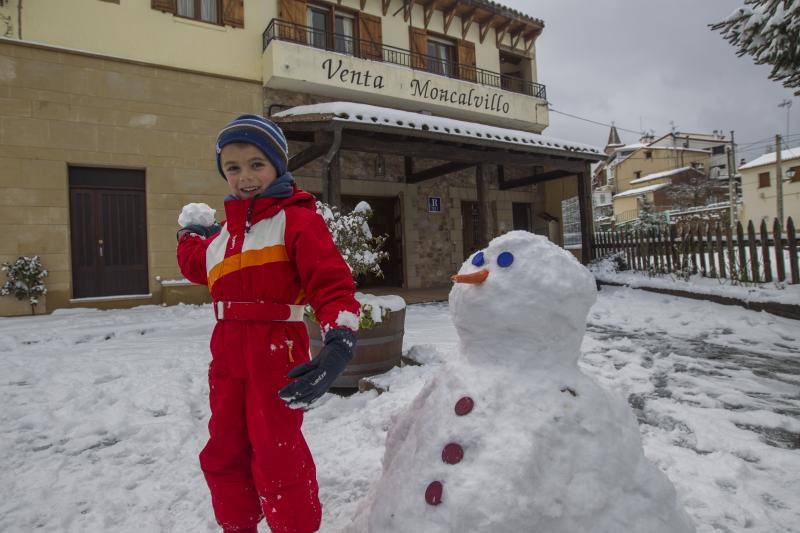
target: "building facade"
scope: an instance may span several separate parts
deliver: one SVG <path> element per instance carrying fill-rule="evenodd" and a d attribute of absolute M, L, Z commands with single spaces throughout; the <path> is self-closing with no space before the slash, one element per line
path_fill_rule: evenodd
<path fill-rule="evenodd" d="M 637 143 L 626 145 L 620 142 L 616 129 L 612 127 L 606 151 L 607 159 L 595 168 L 593 180 L 595 196 L 603 201 L 595 212 L 597 225 L 603 227 L 620 226 L 637 220 L 643 203 L 651 203 L 655 210 L 677 216 L 701 208 L 720 205 L 727 200 L 729 175 L 726 148 L 732 145 L 731 141 L 716 131 L 711 134 L 671 133 L 657 139 L 644 135 Z"/>
<path fill-rule="evenodd" d="M 344 0 L 336 3 L 289 0 L 153 0 L 143 3 L 124 0 L 25 1 L 21 6 L 14 0 L 0 3 L 0 121 L 0 181 L 5 192 L 1 216 L 12 226 L 0 249 L 0 260 L 7 261 L 22 255 L 39 255 L 50 273 L 44 308 L 118 306 L 199 300 L 205 293 L 182 282 L 175 258 L 177 215 L 187 202 L 206 202 L 222 214 L 226 185 L 215 169 L 213 143 L 220 127 L 240 113 L 259 113 L 279 121 L 289 137 L 295 178 L 300 186 L 346 209 L 366 199 L 374 208 L 373 231 L 388 235 L 386 277 L 362 282 L 420 289 L 444 284 L 468 254 L 494 235 L 516 228 L 539 232 L 587 258 L 590 221 L 588 164 L 601 158 L 593 148 L 538 136 L 548 125 L 546 93 L 536 76 L 536 41 L 544 26 L 542 21 L 485 0 L 437 0 L 424 5 L 396 0 Z M 317 139 L 296 120 L 280 119 L 281 114 L 305 105 L 330 105 L 336 102 L 352 102 L 424 117 L 439 118 L 490 128 L 497 139 L 431 131 L 358 131 L 387 139 L 381 151 L 352 143 L 356 132 L 345 127 L 344 144 L 334 152 L 312 153 L 327 142 L 322 121 Z M 27 312 L 27 305 L 5 298 L 0 301 L 0 316 Z M 327 125 L 341 119 L 330 114 Z"/>
<path fill-rule="evenodd" d="M 742 200 L 742 220 L 752 220 L 757 226 L 764 219 L 770 231 L 772 230 L 772 222 L 778 215 L 777 210 L 778 198 L 776 152 L 772 152 L 761 156 L 739 167 L 739 172 L 741 176 Z M 800 148 L 781 150 L 781 164 L 783 211 L 783 223 L 785 228 L 786 220 L 791 216 L 796 228 L 800 222 Z"/>

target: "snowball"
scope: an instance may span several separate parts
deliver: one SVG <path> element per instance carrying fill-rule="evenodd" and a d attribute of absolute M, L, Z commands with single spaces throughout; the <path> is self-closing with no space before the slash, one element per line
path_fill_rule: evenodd
<path fill-rule="evenodd" d="M 184 206 L 178 218 L 178 223 L 181 227 L 185 227 L 189 225 L 212 226 L 215 222 L 215 212 L 217 212 L 205 203 L 191 203 Z"/>
<path fill-rule="evenodd" d="M 348 311 L 339 311 L 336 321 L 336 326 L 343 327 L 349 329 L 353 331 L 358 331 L 359 327 L 359 319 L 358 315 Z"/>

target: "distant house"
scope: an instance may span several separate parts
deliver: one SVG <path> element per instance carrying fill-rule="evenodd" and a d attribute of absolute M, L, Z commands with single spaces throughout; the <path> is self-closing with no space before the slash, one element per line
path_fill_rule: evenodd
<path fill-rule="evenodd" d="M 752 220 L 758 224 L 762 220 L 767 220 L 769 224 L 777 216 L 776 151 L 761 156 L 739 167 L 742 183 L 742 220 Z M 783 201 L 784 221 L 791 216 L 796 226 L 800 220 L 800 147 L 781 150 L 783 188 Z"/>
<path fill-rule="evenodd" d="M 693 210 L 727 201 L 727 185 L 730 173 L 727 167 L 726 148 L 732 142 L 716 131 L 712 134 L 687 134 L 671 133 L 656 139 L 645 135 L 636 143 L 626 145 L 620 142 L 616 128 L 612 127 L 606 151 L 608 159 L 596 166 L 593 178 L 595 198 L 595 223 L 600 228 L 629 223 L 637 219 L 643 202 L 652 203 L 657 211 L 676 213 Z M 607 202 L 611 196 L 610 208 Z"/>

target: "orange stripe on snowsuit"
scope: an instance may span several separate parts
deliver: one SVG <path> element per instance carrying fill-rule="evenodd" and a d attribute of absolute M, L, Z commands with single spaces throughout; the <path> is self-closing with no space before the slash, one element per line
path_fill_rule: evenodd
<path fill-rule="evenodd" d="M 224 276 L 238 271 L 244 268 L 263 265 L 268 263 L 285 262 L 289 260 L 284 245 L 276 245 L 256 250 L 250 250 L 225 257 L 223 261 L 212 268 L 208 275 L 208 286 L 210 291 L 215 282 Z"/>

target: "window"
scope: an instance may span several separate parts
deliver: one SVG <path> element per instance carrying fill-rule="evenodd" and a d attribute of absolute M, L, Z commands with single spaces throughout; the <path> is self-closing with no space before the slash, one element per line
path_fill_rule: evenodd
<path fill-rule="evenodd" d="M 711 151 L 712 155 L 720 155 L 725 153 L 725 146 L 723 145 L 720 145 L 712 147 Z"/>
<path fill-rule="evenodd" d="M 575 196 L 561 201 L 563 228 L 563 245 L 565 249 L 580 249 L 582 244 L 580 212 L 578 196 Z"/>
<path fill-rule="evenodd" d="M 355 18 L 352 14 L 337 12 L 335 15 L 335 25 L 334 46 L 336 51 L 342 53 L 350 55 L 354 55 L 355 23 Z"/>
<path fill-rule="evenodd" d="M 789 171 L 793 171 L 794 175 L 790 177 L 790 181 L 793 182 L 800 182 L 800 166 L 790 167 Z M 787 177 L 789 177 L 788 170 L 787 172 Z"/>
<path fill-rule="evenodd" d="M 639 179 L 643 176 L 641 176 L 641 171 L 635 171 L 634 174 L 634 179 Z"/>
<path fill-rule="evenodd" d="M 429 35 L 427 41 L 427 54 L 429 57 L 427 63 L 427 71 L 433 73 L 448 76 L 455 76 L 455 46 L 452 42 L 438 38 Z"/>
<path fill-rule="evenodd" d="M 645 159 L 652 159 L 652 151 L 645 151 Z"/>
<path fill-rule="evenodd" d="M 770 173 L 768 172 L 763 172 L 758 175 L 759 185 L 758 187 L 761 188 L 769 187 L 770 185 Z"/>
<path fill-rule="evenodd" d="M 216 24 L 219 24 L 219 4 L 218 0 L 178 0 L 177 5 L 177 15 L 188 18 Z"/>
<path fill-rule="evenodd" d="M 309 6 L 307 8 L 307 25 L 310 29 L 309 30 L 308 40 L 310 45 L 317 48 L 327 49 L 326 43 L 329 32 L 329 28 L 330 10 L 320 6 Z"/>
<path fill-rule="evenodd" d="M 512 205 L 512 221 L 514 230 L 532 231 L 531 222 L 532 219 L 531 214 L 531 203 L 520 203 L 514 202 Z"/>

